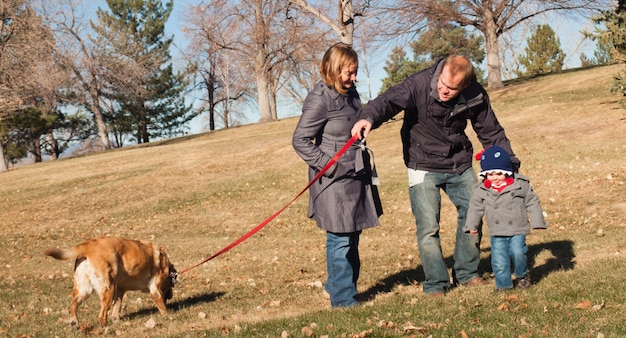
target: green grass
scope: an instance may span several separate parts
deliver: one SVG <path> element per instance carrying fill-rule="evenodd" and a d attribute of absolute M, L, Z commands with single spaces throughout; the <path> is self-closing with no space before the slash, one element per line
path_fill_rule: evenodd
<path fill-rule="evenodd" d="M 68 247 L 95 236 L 119 236 L 153 241 L 165 247 L 178 271 L 190 267 L 236 240 L 289 202 L 307 184 L 306 167 L 291 148 L 291 135 L 298 118 L 235 128 L 78 157 L 23 166 L 0 174 L 0 301 L 0 337 L 82 337 L 91 335 L 142 337 L 280 337 L 284 333 L 298 337 L 625 337 L 626 314 L 623 282 L 626 271 L 626 208 L 624 183 L 626 175 L 626 112 L 618 107 L 617 100 L 607 89 L 617 66 L 601 67 L 519 81 L 489 95 L 522 164 L 521 171 L 529 176 L 547 214 L 548 231 L 532 231 L 528 238 L 533 288 L 496 293 L 490 273 L 490 251 L 488 237 L 482 241 L 481 268 L 490 285 L 473 288 L 454 288 L 444 299 L 430 299 L 420 290 L 423 278 L 408 197 L 406 171 L 402 161 L 399 134 L 401 120 L 391 121 L 372 133 L 367 142 L 373 148 L 381 182 L 380 191 L 385 212 L 380 227 L 364 231 L 361 240 L 362 273 L 359 282 L 362 306 L 332 311 L 319 286 L 325 279 L 325 236 L 307 216 L 307 192 L 262 230 L 230 251 L 180 276 L 167 315 L 161 317 L 147 294 L 129 291 L 124 302 L 124 317 L 103 327 L 97 326 L 98 299 L 93 295 L 79 310 L 80 327 L 76 331 L 68 326 L 73 263 L 53 260 L 41 254 L 47 247 Z M 457 213 L 445 196 L 441 220 L 444 255 L 451 264 Z M 476 149 L 481 148 L 470 130 Z"/>

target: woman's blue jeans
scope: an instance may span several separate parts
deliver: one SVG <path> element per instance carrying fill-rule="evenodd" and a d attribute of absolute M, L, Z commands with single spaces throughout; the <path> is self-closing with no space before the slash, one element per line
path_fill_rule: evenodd
<path fill-rule="evenodd" d="M 347 307 L 357 305 L 358 301 L 354 298 L 357 294 L 357 281 L 359 277 L 360 269 L 360 259 L 358 250 L 360 231 L 351 233 L 337 233 L 327 232 L 326 250 L 327 280 L 324 286 L 325 290 L 329 294 L 332 307 Z"/>
<path fill-rule="evenodd" d="M 497 236 L 491 237 L 491 263 L 495 278 L 497 289 L 509 289 L 513 287 L 511 272 L 511 260 L 513 263 L 514 272 L 517 279 L 521 279 L 528 273 L 527 258 L 528 248 L 526 244 L 526 235 L 516 235 L 514 236 Z"/>
<path fill-rule="evenodd" d="M 460 174 L 454 174 L 431 172 L 425 174 L 423 182 L 413 185 L 409 189 L 412 211 L 416 221 L 418 247 L 425 276 L 423 287 L 424 292 L 428 294 L 447 291 L 451 287 L 450 277 L 443 257 L 439 233 L 440 227 L 441 189 L 445 192 L 456 207 L 458 213 L 454 257 L 454 272 L 456 280 L 462 284 L 467 283 L 478 276 L 478 267 L 480 260 L 480 236 L 473 235 L 463 232 L 470 199 L 477 182 L 475 171 L 471 168 Z"/>

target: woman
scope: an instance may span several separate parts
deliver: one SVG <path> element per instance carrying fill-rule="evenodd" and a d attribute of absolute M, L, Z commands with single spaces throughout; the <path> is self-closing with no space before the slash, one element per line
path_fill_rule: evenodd
<path fill-rule="evenodd" d="M 357 305 L 357 282 L 360 270 L 360 259 L 358 249 L 359 237 L 363 229 L 379 226 L 378 217 L 383 214 L 377 189 L 372 183 L 372 173 L 369 154 L 364 144 L 351 146 L 341 158 L 316 182 L 311 186 L 308 216 L 317 222 L 318 227 L 326 231 L 327 236 L 326 243 L 327 280 L 324 286 L 325 291 L 329 294 L 332 307 L 347 307 Z M 322 80 L 310 91 L 303 105 L 302 114 L 293 135 L 292 143 L 296 152 L 309 166 L 309 179 L 313 179 L 317 174 L 351 138 L 351 129 L 357 118 L 357 112 L 361 106 L 360 99 L 355 87 L 358 64 L 357 53 L 346 43 L 337 43 L 329 48 L 324 55 L 320 67 Z"/>

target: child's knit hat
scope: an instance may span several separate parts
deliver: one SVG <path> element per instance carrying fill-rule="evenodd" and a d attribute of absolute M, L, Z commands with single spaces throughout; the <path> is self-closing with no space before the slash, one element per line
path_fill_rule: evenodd
<path fill-rule="evenodd" d="M 496 172 L 502 172 L 510 176 L 513 175 L 513 168 L 510 156 L 506 150 L 501 147 L 496 145 L 492 145 L 483 151 L 482 155 L 480 155 L 480 163 L 482 170 L 480 173 L 481 176 L 486 176 L 487 173 Z"/>

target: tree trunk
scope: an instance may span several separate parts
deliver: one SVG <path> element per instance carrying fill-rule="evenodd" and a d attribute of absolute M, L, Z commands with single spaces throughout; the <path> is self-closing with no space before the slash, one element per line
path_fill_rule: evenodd
<path fill-rule="evenodd" d="M 0 172 L 7 172 L 8 170 L 8 168 L 6 160 L 4 155 L 4 151 L 2 143 L 0 141 Z"/>
<path fill-rule="evenodd" d="M 58 140 L 57 140 L 52 132 L 51 132 L 47 134 L 47 143 L 49 143 L 51 160 L 56 160 L 60 157 L 60 152 Z"/>
<path fill-rule="evenodd" d="M 110 149 L 111 147 L 107 129 L 107 127 L 99 107 L 92 106 L 92 111 L 94 114 L 98 130 L 98 133 L 104 149 Z"/>
<path fill-rule="evenodd" d="M 487 85 L 489 89 L 499 89 L 503 87 L 501 68 L 501 64 L 499 55 L 498 40 L 498 35 L 497 33 L 498 27 L 494 20 L 493 13 L 489 10 L 485 11 L 483 20 L 485 24 L 483 33 L 485 37 L 487 60 Z"/>
<path fill-rule="evenodd" d="M 93 82 L 91 88 L 88 88 L 89 86 L 87 82 L 81 79 L 81 82 L 88 91 L 90 96 L 91 102 L 88 107 L 94 115 L 95 120 L 97 125 L 98 133 L 101 142 L 104 149 L 110 149 L 111 147 L 106 124 L 103 116 L 99 106 L 99 94 L 96 88 L 95 79 L 96 77 L 92 68 L 90 72 Z M 74 74 L 81 74 L 75 67 Z M 82 78 L 82 75 L 79 76 Z"/>
<path fill-rule="evenodd" d="M 269 99 L 269 84 L 268 73 L 266 65 L 265 41 L 267 29 L 263 15 L 263 1 L 255 0 L 256 37 L 256 45 L 255 68 L 257 87 L 259 108 L 260 118 L 259 123 L 268 122 L 272 121 L 271 109 Z"/>
<path fill-rule="evenodd" d="M 33 142 L 32 147 L 33 145 L 32 154 L 34 155 L 34 159 L 35 163 L 41 163 L 43 159 L 42 156 L 41 147 L 41 143 L 39 137 L 35 137 L 37 138 L 33 139 Z"/>
<path fill-rule="evenodd" d="M 352 5 L 352 0 L 339 0 L 340 18 L 340 24 L 341 30 L 340 37 L 340 41 L 347 44 L 351 45 L 353 44 L 354 22 L 354 17 Z"/>
<path fill-rule="evenodd" d="M 269 82 L 267 77 L 267 73 L 264 68 L 262 64 L 264 64 L 264 57 L 262 51 L 257 52 L 256 71 L 256 76 L 258 99 L 260 117 L 259 122 L 263 123 L 272 121 L 271 109 L 269 99 L 269 91 L 268 86 Z"/>

